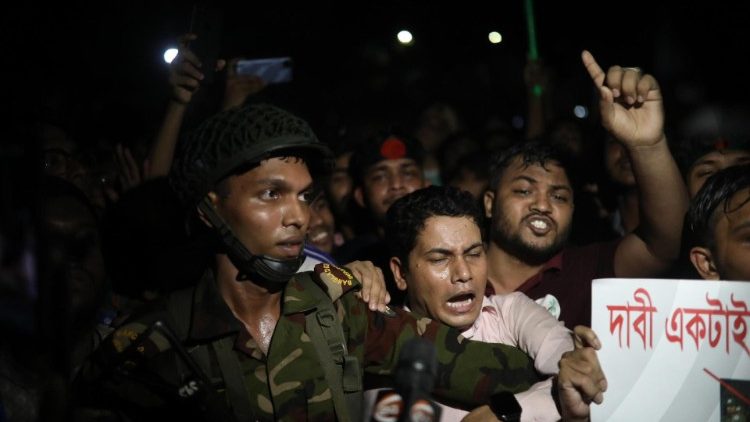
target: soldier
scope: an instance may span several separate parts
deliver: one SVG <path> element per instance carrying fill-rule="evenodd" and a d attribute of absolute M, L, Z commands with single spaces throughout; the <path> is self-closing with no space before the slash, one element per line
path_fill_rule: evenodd
<path fill-rule="evenodd" d="M 161 307 L 133 317 L 110 336 L 83 371 L 79 381 L 81 402 L 106 407 L 134 420 L 167 417 L 171 419 L 250 420 L 353 420 L 359 417 L 363 374 L 389 375 L 405 342 L 418 335 L 434 342 L 439 356 L 436 396 L 472 407 L 487 403 L 492 393 L 522 391 L 538 380 L 532 364 L 523 352 L 513 347 L 465 341 L 456 330 L 428 320 L 419 320 L 400 310 L 373 313 L 352 294 L 361 287 L 349 270 L 321 263 L 314 271 L 296 274 L 309 221 L 309 203 L 313 196 L 311 175 L 323 170 L 329 153 L 304 120 L 266 104 L 226 110 L 208 119 L 189 136 L 181 154 L 177 157 L 171 178 L 174 187 L 189 208 L 197 210 L 200 221 L 217 235 L 215 260 L 196 287 L 169 295 Z"/>

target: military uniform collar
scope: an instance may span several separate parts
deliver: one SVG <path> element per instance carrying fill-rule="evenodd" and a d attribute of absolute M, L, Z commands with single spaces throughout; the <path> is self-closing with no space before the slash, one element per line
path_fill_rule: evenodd
<path fill-rule="evenodd" d="M 196 287 L 193 299 L 193 309 L 189 334 L 189 338 L 195 340 L 204 340 L 218 338 L 241 331 L 241 324 L 234 316 L 219 293 L 216 284 L 215 278 L 212 270 L 207 270 Z"/>
<path fill-rule="evenodd" d="M 298 313 L 305 313 L 317 307 L 318 299 L 307 291 L 316 284 L 321 288 L 332 301 L 338 300 L 341 296 L 349 291 L 360 289 L 360 284 L 347 269 L 328 264 L 318 264 L 313 271 L 296 274 L 287 284 L 284 289 L 282 301 L 282 315 L 288 315 Z M 244 334 L 240 321 L 236 319 L 218 291 L 213 271 L 207 270 L 196 287 L 193 299 L 193 308 L 189 338 L 193 340 L 204 340 L 218 338 L 239 332 Z"/>

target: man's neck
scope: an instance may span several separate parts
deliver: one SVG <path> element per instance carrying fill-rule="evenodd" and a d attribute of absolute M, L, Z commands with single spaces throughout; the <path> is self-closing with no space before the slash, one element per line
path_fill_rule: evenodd
<path fill-rule="evenodd" d="M 499 247 L 494 242 L 489 245 L 487 253 L 488 265 L 488 275 L 489 281 L 497 294 L 505 294 L 513 292 L 527 280 L 539 272 L 544 267 L 544 263 L 537 265 L 530 265 L 505 251 Z"/>
<path fill-rule="evenodd" d="M 217 287 L 222 298 L 236 318 L 242 323 L 249 333 L 257 342 L 265 354 L 267 354 L 272 334 L 281 313 L 281 303 L 282 291 L 271 292 L 260 284 L 256 283 L 251 280 L 237 281 L 238 270 L 232 263 L 226 255 L 216 255 L 216 273 Z"/>

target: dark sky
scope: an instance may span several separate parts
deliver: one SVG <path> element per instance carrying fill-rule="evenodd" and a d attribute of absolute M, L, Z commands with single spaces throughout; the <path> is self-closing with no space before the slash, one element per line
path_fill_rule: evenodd
<path fill-rule="evenodd" d="M 255 57 L 289 55 L 295 59 L 295 80 L 290 86 L 274 88 L 265 93 L 321 125 L 333 126 L 365 115 L 405 121 L 431 100 L 449 100 L 466 111 L 468 121 L 477 123 L 492 113 L 508 117 L 524 111 L 522 73 L 527 47 L 523 0 L 490 3 L 467 1 L 435 4 L 431 2 L 383 1 L 360 5 L 353 2 L 248 2 L 223 8 L 222 54 Z M 188 29 L 190 5 L 158 2 L 94 2 L 67 6 L 16 6 L 4 14 L 3 35 L 8 42 L 10 113 L 25 114 L 45 103 L 62 110 L 80 126 L 106 120 L 97 127 L 150 127 L 157 121 L 166 97 L 166 69 L 160 55 L 176 36 Z M 625 3 L 545 1 L 535 2 L 539 52 L 554 73 L 557 86 L 555 104 L 561 111 L 591 99 L 591 90 L 579 57 L 582 48 L 590 49 L 604 67 L 615 64 L 639 66 L 656 75 L 667 94 L 673 115 L 706 101 L 744 101 L 750 89 L 746 63 L 750 50 L 749 7 L 715 1 L 674 6 Z M 396 44 L 395 33 L 404 27 L 415 35 L 415 45 L 405 48 Z M 505 38 L 501 45 L 491 45 L 486 41 L 489 30 L 499 30 Z"/>

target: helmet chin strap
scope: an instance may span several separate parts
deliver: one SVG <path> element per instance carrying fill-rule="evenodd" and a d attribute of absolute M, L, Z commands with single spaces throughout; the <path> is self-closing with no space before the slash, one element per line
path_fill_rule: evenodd
<path fill-rule="evenodd" d="M 233 232 L 231 228 L 216 212 L 210 200 L 207 196 L 198 205 L 199 209 L 215 229 L 226 249 L 228 257 L 239 271 L 237 278 L 238 281 L 252 280 L 258 282 L 266 282 L 272 284 L 283 284 L 289 281 L 299 269 L 305 259 L 302 254 L 292 259 L 278 259 L 262 255 L 253 255 L 241 242 Z"/>

